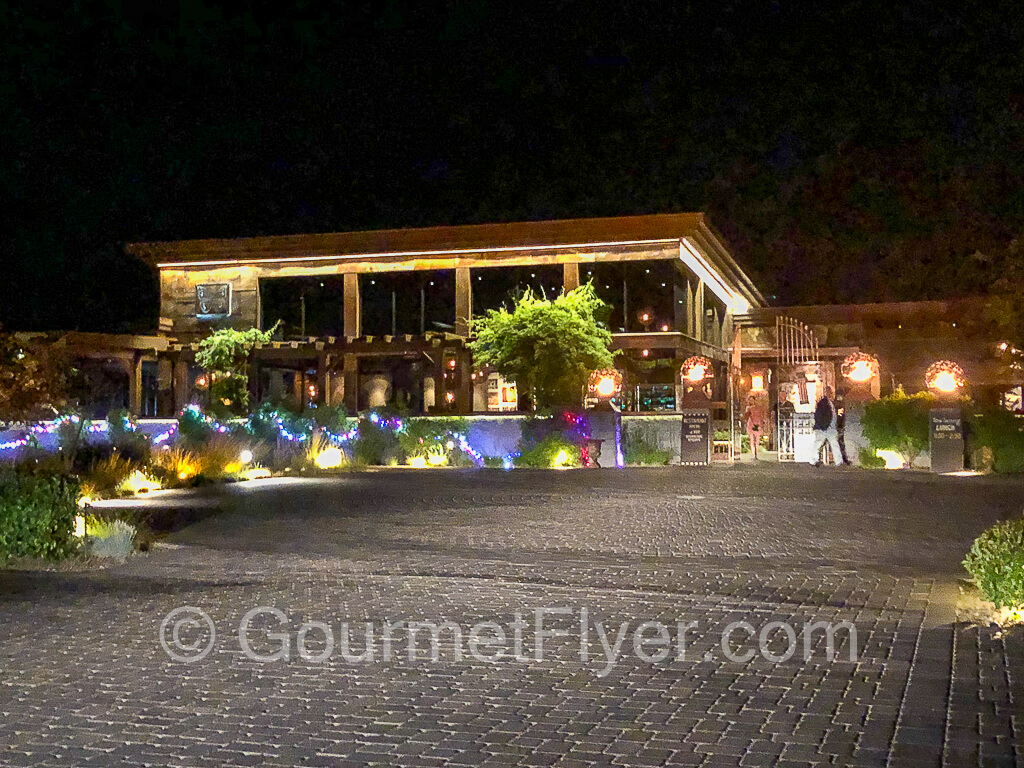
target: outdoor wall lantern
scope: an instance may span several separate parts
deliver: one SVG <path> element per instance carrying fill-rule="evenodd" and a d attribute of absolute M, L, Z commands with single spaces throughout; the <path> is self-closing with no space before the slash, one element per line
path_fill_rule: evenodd
<path fill-rule="evenodd" d="M 619 371 L 612 369 L 594 371 L 590 376 L 588 388 L 592 396 L 603 399 L 610 399 L 616 396 L 621 391 L 622 383 L 622 376 Z"/>
<path fill-rule="evenodd" d="M 714 378 L 714 373 L 711 361 L 703 356 L 692 356 L 684 361 L 681 367 L 681 374 L 683 379 L 688 382 L 693 384 L 697 384 L 705 381 Z"/>
<path fill-rule="evenodd" d="M 877 375 L 879 368 L 878 359 L 866 353 L 858 352 L 850 355 L 842 362 L 841 372 L 844 377 L 856 383 L 864 383 L 870 381 Z"/>
<path fill-rule="evenodd" d="M 926 372 L 925 380 L 928 388 L 946 394 L 953 393 L 965 386 L 966 378 L 962 369 L 955 362 L 944 360 L 932 364 Z"/>
<path fill-rule="evenodd" d="M 206 375 L 199 375 L 195 380 L 195 385 L 198 389 L 203 390 L 207 388 L 209 383 L 208 379 Z"/>

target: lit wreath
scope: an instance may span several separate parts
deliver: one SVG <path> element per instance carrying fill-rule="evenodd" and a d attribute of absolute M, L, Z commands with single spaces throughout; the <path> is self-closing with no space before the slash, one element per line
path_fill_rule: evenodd
<path fill-rule="evenodd" d="M 590 395 L 601 398 L 611 398 L 617 395 L 621 390 L 623 377 L 619 371 L 612 369 L 594 371 L 590 376 L 588 388 Z"/>
<path fill-rule="evenodd" d="M 951 393 L 963 387 L 966 383 L 966 377 L 961 367 L 953 361 L 943 360 L 934 363 L 927 369 L 925 377 L 926 385 L 931 389 L 946 393 Z"/>
<path fill-rule="evenodd" d="M 705 357 L 701 356 L 692 356 L 684 361 L 681 367 L 681 374 L 684 381 L 694 384 L 697 384 L 708 380 L 714 378 L 714 372 L 711 361 Z"/>
<path fill-rule="evenodd" d="M 879 366 L 878 359 L 868 353 L 858 352 L 850 355 L 844 360 L 841 366 L 841 374 L 846 378 L 858 383 L 863 383 L 871 380 L 878 374 Z"/>

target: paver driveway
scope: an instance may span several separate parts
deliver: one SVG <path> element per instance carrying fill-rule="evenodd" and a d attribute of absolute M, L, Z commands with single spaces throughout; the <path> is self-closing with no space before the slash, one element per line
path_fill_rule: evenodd
<path fill-rule="evenodd" d="M 1024 765 L 1024 643 L 1021 630 L 1002 632 L 957 621 L 959 562 L 974 536 L 997 519 L 1021 513 L 1023 485 L 1006 480 L 770 466 L 706 470 L 674 468 L 553 472 L 381 471 L 326 481 L 274 482 L 227 494 L 232 510 L 172 535 L 169 545 L 99 573 L 0 572 L 0 764 L 11 765 L 832 765 Z M 856 662 L 848 660 L 848 632 L 837 632 L 838 658 L 829 661 L 821 634 L 804 658 L 802 643 L 792 658 L 777 663 L 761 653 L 734 662 L 744 648 L 720 643 L 725 626 L 739 620 L 758 632 L 770 623 L 851 622 L 857 630 Z M 512 632 L 516 614 L 525 617 L 522 658 L 474 659 L 451 626 L 440 634 L 439 659 L 428 659 L 429 635 L 411 660 L 406 621 L 452 622 L 460 632 L 486 620 Z M 322 621 L 339 641 L 350 621 L 354 654 L 363 649 L 366 621 L 377 629 L 393 622 L 397 652 L 358 664 L 326 645 L 323 626 L 305 627 L 305 659 L 298 654 L 301 628 Z M 185 627 L 177 640 L 211 652 L 195 663 L 175 663 L 160 646 L 161 621 L 180 605 L 201 608 L 212 619 L 215 638 L 201 625 Z M 672 636 L 669 658 L 651 662 L 632 648 L 633 630 L 642 621 L 687 625 L 685 658 Z M 566 630 L 565 637 L 547 637 L 541 661 L 535 660 L 535 611 L 541 607 L 569 612 L 544 616 L 545 628 Z M 623 622 L 629 622 L 617 664 L 607 664 L 597 624 L 612 648 Z M 287 645 L 291 658 L 259 662 L 242 653 L 242 639 L 263 655 Z M 261 614 L 240 638 L 239 625 L 247 611 L 262 606 L 278 608 L 285 620 Z M 778 657 L 788 647 L 784 630 L 770 632 L 767 650 Z M 589 657 L 580 655 L 585 614 Z"/>

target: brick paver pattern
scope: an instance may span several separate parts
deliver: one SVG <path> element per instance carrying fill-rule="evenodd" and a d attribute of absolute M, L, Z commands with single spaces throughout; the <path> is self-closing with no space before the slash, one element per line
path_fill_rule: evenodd
<path fill-rule="evenodd" d="M 172 535 L 164 546 L 99 572 L 0 571 L 0 765 L 641 766 L 1024 765 L 1024 633 L 958 621 L 960 561 L 975 536 L 995 521 L 1022 513 L 1024 484 L 1005 480 L 768 465 L 710 469 L 674 468 L 572 471 L 422 470 L 355 473 L 331 480 L 276 481 L 223 491 L 226 511 Z M 364 622 L 449 621 L 465 629 L 484 620 L 510 628 L 517 613 L 527 616 L 523 647 L 533 652 L 535 608 L 569 609 L 571 615 L 547 617 L 546 626 L 568 630 L 568 637 L 547 639 L 543 660 L 459 658 L 453 633 L 442 635 L 440 659 L 408 658 L 405 647 L 388 661 L 348 662 L 336 651 L 322 662 L 295 654 L 298 629 L 306 622 L 352 623 L 353 653 L 363 646 Z M 857 628 L 856 662 L 840 632 L 834 661 L 818 641 L 809 659 L 730 661 L 719 646 L 722 630 L 736 620 L 760 629 L 770 622 L 850 622 Z M 685 658 L 643 661 L 628 646 L 609 670 L 596 635 L 581 658 L 578 619 L 582 611 L 614 633 L 623 622 L 691 622 Z M 163 616 L 178 606 L 196 606 L 209 614 L 217 630 L 210 655 L 194 663 L 174 662 L 158 643 Z M 246 612 L 261 605 L 284 612 L 291 658 L 256 662 L 243 654 L 237 626 Z M 283 628 L 265 616 L 248 635 L 263 653 L 281 645 L 265 632 Z M 307 651 L 325 650 L 322 633 L 308 633 Z M 781 654 L 786 637 L 775 631 L 769 645 Z"/>

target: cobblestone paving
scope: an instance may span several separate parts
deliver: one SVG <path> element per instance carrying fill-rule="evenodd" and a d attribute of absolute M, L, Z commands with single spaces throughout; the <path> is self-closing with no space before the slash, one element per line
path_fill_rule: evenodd
<path fill-rule="evenodd" d="M 223 501 L 232 510 L 181 531 L 151 553 L 106 570 L 81 573 L 0 572 L 0 765 L 493 765 L 568 766 L 1024 765 L 1024 634 L 958 621 L 960 560 L 976 533 L 1024 508 L 1023 485 L 1005 480 L 770 466 L 737 468 L 559 472 L 383 471 L 328 481 L 266 482 L 256 490 L 229 489 Z M 726 652 L 720 641 L 726 626 L 740 620 L 759 632 L 772 622 L 787 622 L 799 633 L 793 658 L 730 660 L 756 640 Z M 193 663 L 173 662 L 159 645 L 161 621 L 180 605 L 202 608 L 217 630 L 186 629 L 182 643 L 212 641 L 210 655 Z M 490 621 L 512 633 L 517 613 L 523 618 L 521 658 L 479 660 L 466 651 L 469 628 Z M 659 621 L 672 631 L 668 659 L 647 661 L 632 647 L 635 627 L 643 621 Z M 238 627 L 245 613 L 261 605 L 280 609 L 285 621 L 262 615 L 245 635 L 263 655 L 288 646 L 290 658 L 264 662 L 245 657 Z M 823 632 L 815 635 L 805 660 L 803 642 L 807 623 L 846 621 L 856 628 L 856 661 L 850 661 L 850 632 L 836 633 L 836 660 L 829 660 Z M 392 655 L 385 659 L 379 636 L 388 622 L 452 622 L 439 636 L 439 658 L 429 659 L 430 634 L 395 624 Z M 566 636 L 546 637 L 541 660 L 534 659 L 536 609 L 565 610 L 543 616 L 545 628 L 566 630 Z M 767 633 L 769 653 L 783 655 L 787 636 L 780 629 Z M 366 650 L 366 621 L 374 628 L 374 660 L 346 660 Z M 323 628 L 300 629 L 311 621 L 327 623 L 337 643 L 328 657 Z M 608 646 L 625 637 L 617 663 L 607 663 L 599 623 Z"/>

